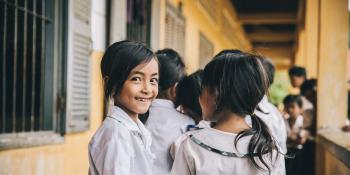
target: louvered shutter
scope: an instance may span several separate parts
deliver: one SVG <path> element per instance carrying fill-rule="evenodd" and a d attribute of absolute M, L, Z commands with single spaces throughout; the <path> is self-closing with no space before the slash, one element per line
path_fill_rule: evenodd
<path fill-rule="evenodd" d="M 89 106 L 90 96 L 90 65 L 91 43 L 91 24 L 90 20 L 91 10 L 91 0 L 69 0 L 69 14 L 68 37 L 68 59 L 67 86 L 66 121 L 66 132 L 74 132 L 87 130 L 89 127 Z"/>
<path fill-rule="evenodd" d="M 175 50 L 182 56 L 184 56 L 185 50 L 185 19 L 182 15 L 176 8 L 169 4 L 167 4 L 166 14 L 165 23 L 165 47 L 167 48 L 171 48 Z"/>
<path fill-rule="evenodd" d="M 199 64 L 201 68 L 204 68 L 207 63 L 212 59 L 214 51 L 214 47 L 211 41 L 205 37 L 202 33 L 200 33 L 200 37 L 199 46 L 200 46 L 199 53 L 199 59 L 200 63 Z"/>

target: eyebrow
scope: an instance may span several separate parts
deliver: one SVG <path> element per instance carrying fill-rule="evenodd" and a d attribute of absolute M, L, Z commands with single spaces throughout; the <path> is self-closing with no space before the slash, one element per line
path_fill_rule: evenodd
<path fill-rule="evenodd" d="M 133 71 L 135 72 L 131 72 L 131 74 L 138 74 L 145 75 L 145 73 L 138 71 Z M 154 76 L 158 75 L 158 73 L 154 73 L 150 76 Z"/>

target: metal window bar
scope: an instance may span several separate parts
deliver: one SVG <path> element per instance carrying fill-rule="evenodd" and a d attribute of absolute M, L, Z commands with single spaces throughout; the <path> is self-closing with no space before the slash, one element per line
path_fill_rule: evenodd
<path fill-rule="evenodd" d="M 128 1 L 128 10 L 131 10 L 126 14 L 128 14 L 127 19 L 127 39 L 129 40 L 143 42 L 149 45 L 150 43 L 150 34 L 151 18 L 150 20 L 151 12 L 151 7 L 152 1 L 150 0 L 139 1 L 139 3 L 142 3 L 135 6 L 135 1 Z M 137 9 L 134 8 L 139 7 L 141 6 L 141 8 L 145 8 L 143 10 Z M 142 12 L 145 14 L 136 14 L 136 12 Z"/>
<path fill-rule="evenodd" d="M 45 14 L 45 0 L 21 1 L 23 0 L 0 0 L 0 11 L 1 38 L 0 55 L 2 58 L 0 64 L 2 79 L 0 82 L 0 92 L 1 96 L 0 105 L 0 133 L 9 133 L 44 130 L 44 98 L 45 56 L 45 25 L 51 21 Z"/>
<path fill-rule="evenodd" d="M 1 80 L 2 86 L 1 84 L 2 91 L 1 98 L 2 96 L 1 102 L 2 100 L 1 111 L 1 119 L 2 123 L 0 132 L 3 133 L 5 132 L 5 125 L 6 119 L 5 121 L 6 112 L 5 110 L 7 106 L 6 105 L 6 95 L 5 97 L 6 91 L 6 68 L 6 47 L 5 49 L 6 42 L 6 38 L 7 40 L 5 33 L 7 33 L 6 28 L 7 30 L 7 7 L 5 3 L 1 2 L 1 6 L 3 10 L 3 17 L 2 21 L 3 31 L 2 38 L 4 39 L 0 42 L 2 42 L 2 49 L 1 47 L 2 53 L 2 69 L 1 74 L 2 72 L 2 82 Z"/>

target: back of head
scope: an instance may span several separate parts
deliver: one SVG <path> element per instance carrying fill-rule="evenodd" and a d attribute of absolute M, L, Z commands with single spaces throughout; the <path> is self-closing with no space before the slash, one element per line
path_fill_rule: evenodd
<path fill-rule="evenodd" d="M 316 79 L 308 79 L 310 80 L 305 80 L 301 86 L 300 89 L 301 94 L 305 96 L 307 92 L 312 91 L 316 91 L 317 81 Z"/>
<path fill-rule="evenodd" d="M 240 55 L 244 53 L 240 50 L 236 49 L 227 49 L 225 50 L 220 51 L 217 55 L 216 54 L 214 58 L 227 54 L 235 54 Z"/>
<path fill-rule="evenodd" d="M 237 147 L 237 143 L 242 137 L 251 136 L 248 146 L 248 152 L 247 156 L 253 165 L 258 169 L 267 171 L 271 173 L 272 162 L 267 162 L 263 155 L 267 154 L 272 159 L 273 151 L 278 151 L 275 140 L 273 139 L 267 126 L 254 112 L 258 104 L 267 92 L 269 81 L 264 68 L 261 62 L 261 56 L 248 53 L 239 53 L 227 51 L 227 52 L 218 55 L 205 67 L 203 76 L 202 87 L 203 89 L 207 89 L 209 93 L 215 95 L 217 112 L 224 110 L 228 110 L 242 117 L 250 114 L 252 121 L 252 127 L 242 131 L 235 137 L 234 143 Z M 277 160 L 278 153 L 276 157 Z"/>
<path fill-rule="evenodd" d="M 183 106 L 189 109 L 199 118 L 202 116 L 202 113 L 200 105 L 198 100 L 201 92 L 201 82 L 202 78 L 203 70 L 199 70 L 188 76 L 183 78 L 178 84 L 176 90 L 176 106 L 182 105 Z"/>
<path fill-rule="evenodd" d="M 160 94 L 165 90 L 166 90 L 174 85 L 178 82 L 186 75 L 185 72 L 185 65 L 180 55 L 175 51 L 171 49 L 164 49 L 156 52 L 157 57 L 160 65 L 160 77 L 159 82 Z"/>
<path fill-rule="evenodd" d="M 242 115 L 252 114 L 257 105 L 262 99 L 266 92 L 268 87 L 268 78 L 258 55 L 243 53 L 236 54 L 235 52 L 226 52 L 226 53 L 217 55 L 210 63 L 208 63 L 204 70 L 202 85 L 205 88 L 217 94 L 217 109 L 219 110 L 228 109 L 237 114 Z"/>
<path fill-rule="evenodd" d="M 124 41 L 117 42 L 108 47 L 101 61 L 101 73 L 104 81 L 105 93 L 105 97 L 108 98 L 118 93 L 126 80 L 129 74 L 137 65 L 148 62 L 156 58 L 153 52 L 146 46 L 142 43 L 129 41 L 126 40 Z"/>
<path fill-rule="evenodd" d="M 298 66 L 293 66 L 293 67 L 289 69 L 289 76 L 305 77 L 306 78 L 307 76 L 305 68 Z"/>
<path fill-rule="evenodd" d="M 273 84 L 274 80 L 275 71 L 275 67 L 271 60 L 267 58 L 263 58 L 262 60 L 261 58 L 261 61 L 266 72 L 269 80 L 269 86 L 271 86 Z"/>

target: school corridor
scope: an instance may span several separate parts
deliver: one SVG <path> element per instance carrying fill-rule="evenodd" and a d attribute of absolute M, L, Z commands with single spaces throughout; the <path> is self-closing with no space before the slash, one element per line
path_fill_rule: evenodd
<path fill-rule="evenodd" d="M 183 55 L 187 73 L 192 73 L 203 67 L 219 52 L 224 49 L 236 49 L 256 52 L 264 55 L 272 61 L 276 69 L 274 83 L 269 90 L 269 100 L 283 112 L 283 99 L 289 94 L 300 93 L 290 84 L 289 69 L 294 66 L 303 67 L 307 75 L 306 79 L 314 79 L 318 81 L 315 87 L 316 97 L 314 105 L 315 115 L 314 122 L 315 164 L 313 168 L 316 175 L 350 175 L 350 105 L 348 97 L 350 97 L 350 6 L 348 0 L 0 0 L 0 154 L 0 175 L 42 175 L 46 174 L 69 175 L 87 174 L 89 165 L 88 152 L 88 144 L 92 136 L 100 125 L 107 110 L 100 70 L 100 61 L 107 47 L 114 42 L 127 39 L 146 43 L 154 51 L 165 48 L 171 48 Z"/>

